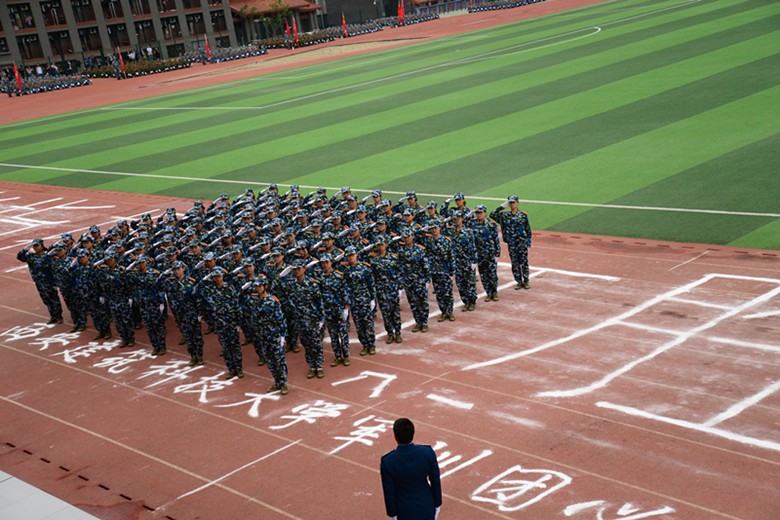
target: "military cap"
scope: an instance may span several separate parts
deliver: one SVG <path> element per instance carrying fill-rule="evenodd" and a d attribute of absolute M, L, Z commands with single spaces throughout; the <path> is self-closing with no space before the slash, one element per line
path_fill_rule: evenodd
<path fill-rule="evenodd" d="M 304 240 L 300 240 L 296 242 L 296 248 L 299 249 L 307 249 L 308 247 L 308 243 Z"/>
<path fill-rule="evenodd" d="M 244 258 L 242 261 L 242 266 L 256 265 L 255 264 L 255 262 L 253 258 L 249 257 L 248 258 Z"/>
<path fill-rule="evenodd" d="M 231 230 L 227 229 L 224 229 L 222 233 L 222 237 L 225 238 L 231 237 L 232 235 L 232 234 Z"/>
<path fill-rule="evenodd" d="M 229 249 L 232 255 L 233 254 L 239 253 L 243 252 L 241 246 L 236 244 L 236 245 L 231 246 Z"/>
<path fill-rule="evenodd" d="M 355 201 L 358 199 L 355 196 L 351 195 L 349 195 L 346 200 L 349 201 Z"/>
<path fill-rule="evenodd" d="M 100 232 L 100 227 L 96 225 L 92 225 L 94 226 L 91 226 L 89 231 L 92 233 L 99 232 Z"/>
<path fill-rule="evenodd" d="M 341 219 L 343 215 L 343 211 L 341 210 L 337 210 L 337 209 L 332 212 L 332 216 L 334 219 L 337 218 Z"/>
<path fill-rule="evenodd" d="M 61 234 L 61 239 L 64 240 L 73 240 L 73 237 L 71 233 L 67 233 L 67 232 Z"/>
<path fill-rule="evenodd" d="M 430 228 L 437 227 L 435 228 L 440 228 L 441 226 L 441 222 L 437 219 L 433 219 L 428 223 L 428 227 Z"/>
<path fill-rule="evenodd" d="M 147 232 L 140 232 L 138 235 L 138 239 L 145 239 L 149 238 L 149 236 Z"/>
<path fill-rule="evenodd" d="M 80 248 L 79 250 L 78 248 L 77 255 L 78 257 L 82 257 L 89 256 L 90 254 L 89 250 L 85 248 Z"/>
<path fill-rule="evenodd" d="M 278 190 L 278 185 L 275 183 L 273 183 L 269 185 L 269 190 Z"/>
<path fill-rule="evenodd" d="M 358 205 L 356 210 L 359 212 L 366 213 L 367 211 L 366 207 L 365 206 L 361 204 L 362 205 Z"/>
<path fill-rule="evenodd" d="M 319 219 L 313 219 L 311 223 L 311 226 L 314 227 L 322 227 L 322 221 Z"/>
<path fill-rule="evenodd" d="M 169 255 L 174 255 L 178 253 L 177 248 L 174 246 L 170 246 L 165 249 L 165 254 L 171 256 Z"/>
<path fill-rule="evenodd" d="M 264 276 L 260 276 L 253 280 L 253 286 L 256 287 L 266 285 L 268 285 L 268 279 Z"/>
<path fill-rule="evenodd" d="M 378 189 L 374 189 L 373 191 L 372 189 L 371 196 L 374 197 L 381 197 L 382 195 L 382 191 Z"/>
<path fill-rule="evenodd" d="M 281 219 L 277 217 L 278 218 L 273 218 L 270 223 L 273 226 L 281 225 L 282 223 Z"/>
<path fill-rule="evenodd" d="M 437 202 L 435 201 L 429 201 L 426 205 L 427 208 L 436 208 L 437 206 Z"/>
<path fill-rule="evenodd" d="M 387 218 L 383 216 L 381 216 L 377 218 L 376 223 L 378 225 L 385 225 L 389 222 L 387 222 Z"/>
<path fill-rule="evenodd" d="M 380 234 L 376 239 L 376 244 L 386 245 L 391 243 L 393 238 L 389 235 L 385 234 Z"/>
<path fill-rule="evenodd" d="M 410 229 L 409 230 L 408 228 L 403 230 L 401 236 L 404 237 L 414 236 L 414 232 Z"/>
<path fill-rule="evenodd" d="M 514 195 L 512 195 L 507 198 L 508 202 L 519 202 L 519 200 L 518 196 Z"/>
<path fill-rule="evenodd" d="M 197 232 L 196 231 L 194 228 L 187 228 L 185 231 L 185 235 L 188 236 L 195 236 Z"/>
<path fill-rule="evenodd" d="M 44 243 L 43 239 L 39 238 L 36 238 L 32 240 L 32 245 L 36 246 L 41 245 L 45 244 Z"/>
<path fill-rule="evenodd" d="M 487 207 L 483 204 L 480 204 L 476 206 L 475 211 L 478 212 L 485 212 L 487 211 Z"/>
<path fill-rule="evenodd" d="M 229 195 L 226 193 L 221 193 L 218 198 L 218 199 L 223 200 L 227 200 L 229 199 Z"/>
<path fill-rule="evenodd" d="M 403 216 L 413 216 L 414 214 L 410 209 L 406 209 L 403 213 Z"/>
<path fill-rule="evenodd" d="M 225 270 L 220 267 L 214 267 L 209 274 L 210 278 L 219 277 L 223 277 L 225 274 Z"/>
<path fill-rule="evenodd" d="M 167 243 L 168 242 L 173 242 L 174 240 L 174 236 L 171 234 L 166 234 L 162 237 L 162 241 Z"/>
<path fill-rule="evenodd" d="M 291 191 L 298 192 L 299 190 L 299 185 L 297 184 L 292 184 L 290 187 Z"/>
<path fill-rule="evenodd" d="M 322 234 L 322 238 L 323 240 L 328 239 L 332 240 L 335 239 L 334 234 L 330 232 L 326 232 Z"/>
<path fill-rule="evenodd" d="M 380 203 L 379 204 L 380 207 L 387 206 L 391 206 L 391 203 L 389 199 L 382 199 Z"/>
<path fill-rule="evenodd" d="M 80 242 L 85 242 L 89 241 L 90 242 L 94 242 L 94 240 L 92 236 L 88 234 L 85 234 L 80 237 Z"/>
<path fill-rule="evenodd" d="M 417 196 L 415 191 L 408 191 L 406 194 L 407 197 L 412 198 L 412 197 L 416 198 Z"/>
<path fill-rule="evenodd" d="M 462 219 L 463 217 L 463 213 L 460 211 L 456 211 L 458 210 L 451 212 L 451 217 L 454 219 Z"/>
<path fill-rule="evenodd" d="M 208 252 L 203 255 L 203 260 L 207 261 L 216 260 L 216 255 L 212 252 Z"/>
<path fill-rule="evenodd" d="M 135 259 L 136 263 L 150 263 L 150 258 L 146 255 L 140 255 Z"/>
<path fill-rule="evenodd" d="M 354 224 L 350 225 L 349 230 L 352 232 L 361 230 L 360 229 L 360 225 L 353 223 Z"/>
<path fill-rule="evenodd" d="M 152 219 L 151 214 L 149 213 L 145 213 L 141 215 L 141 220 L 148 220 Z"/>
<path fill-rule="evenodd" d="M 176 215 L 177 212 L 175 207 L 168 207 L 170 208 L 166 208 L 166 214 L 172 215 Z"/>
<path fill-rule="evenodd" d="M 196 200 L 195 202 L 194 200 L 193 206 L 196 208 L 202 208 L 204 205 L 202 201 L 203 200 Z"/>
<path fill-rule="evenodd" d="M 201 224 L 203 223 L 203 219 L 199 217 L 197 217 L 192 220 L 193 224 Z"/>
<path fill-rule="evenodd" d="M 350 255 L 357 254 L 357 250 L 355 246 L 347 246 L 344 251 L 345 253 L 345 255 Z"/>
<path fill-rule="evenodd" d="M 60 243 L 56 243 L 50 248 L 53 250 L 57 250 L 55 251 L 62 250 L 66 250 L 66 248 L 65 244 Z"/>
<path fill-rule="evenodd" d="M 332 256 L 328 253 L 324 253 L 320 255 L 319 261 L 321 262 L 328 261 L 332 261 Z"/>
<path fill-rule="evenodd" d="M 179 268 L 183 268 L 185 267 L 185 263 L 184 262 L 180 260 L 177 260 L 172 263 L 172 268 L 175 269 Z"/>
<path fill-rule="evenodd" d="M 116 224 L 117 226 L 122 227 L 129 225 L 127 223 L 127 219 L 119 219 Z"/>
<path fill-rule="evenodd" d="M 327 188 L 323 187 L 319 187 L 317 190 L 317 193 L 321 195 L 326 193 L 327 192 Z"/>
<path fill-rule="evenodd" d="M 284 255 L 285 253 L 284 249 L 283 249 L 279 247 L 274 247 L 272 250 L 272 255 L 276 256 L 277 255 Z"/>
<path fill-rule="evenodd" d="M 258 242 L 259 245 L 266 245 L 271 243 L 270 237 L 264 236 L 260 238 Z"/>
<path fill-rule="evenodd" d="M 289 227 L 284 230 L 284 232 L 285 236 L 294 235 L 296 234 L 295 229 L 290 227 Z"/>
<path fill-rule="evenodd" d="M 293 268 L 297 269 L 301 268 L 305 268 L 307 264 L 306 260 L 302 258 L 296 258 L 293 262 Z"/>
<path fill-rule="evenodd" d="M 108 247 L 104 252 L 104 257 L 107 259 L 111 258 L 115 259 L 119 257 L 119 253 L 116 249 L 115 247 Z"/>
<path fill-rule="evenodd" d="M 229 204 L 227 202 L 223 201 L 222 201 L 217 204 L 217 209 L 227 209 L 229 208 Z"/>
<path fill-rule="evenodd" d="M 465 195 L 463 192 L 459 192 L 455 194 L 453 198 L 456 200 L 461 200 L 465 199 Z"/>
<path fill-rule="evenodd" d="M 341 188 L 340 193 L 350 193 L 351 191 L 350 187 L 349 186 L 345 186 Z"/>

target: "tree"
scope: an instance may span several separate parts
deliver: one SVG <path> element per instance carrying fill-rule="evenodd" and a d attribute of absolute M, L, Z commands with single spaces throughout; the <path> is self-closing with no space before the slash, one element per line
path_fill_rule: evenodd
<path fill-rule="evenodd" d="M 240 18 L 244 21 L 245 29 L 248 25 L 250 42 L 258 38 L 255 31 L 255 22 L 265 23 L 265 18 L 259 10 L 254 6 L 246 5 L 245 3 L 237 13 Z"/>
<path fill-rule="evenodd" d="M 283 31 L 284 26 L 291 13 L 290 7 L 286 4 L 284 0 L 274 0 L 270 5 L 270 18 L 269 22 L 274 36 L 279 36 Z"/>

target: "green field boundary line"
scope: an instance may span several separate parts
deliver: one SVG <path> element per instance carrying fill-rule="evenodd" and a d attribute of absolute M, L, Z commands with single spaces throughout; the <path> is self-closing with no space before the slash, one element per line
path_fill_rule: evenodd
<path fill-rule="evenodd" d="M 780 218 L 780 213 L 773 213 L 734 211 L 668 207 L 624 205 L 601 203 L 574 202 L 527 199 L 518 200 L 527 204 L 534 204 L 629 210 L 670 212 L 758 217 Z M 84 173 L 115 176 L 177 180 L 181 181 L 248 186 L 267 186 L 271 183 L 259 182 L 249 182 L 241 180 L 220 179 L 137 173 L 41 166 L 6 163 L 0 163 L 0 167 L 35 170 L 58 171 L 68 173 Z M 429 197 L 443 199 L 450 198 L 451 194 L 417 192 L 418 197 Z M 496 202 L 505 202 L 505 198 L 481 196 L 468 196 L 469 199 Z M 323 187 L 334 192 L 338 191 L 340 187 L 298 185 L 301 189 L 315 190 Z M 374 188 L 359 188 L 351 187 L 352 192 L 371 193 Z M 405 195 L 407 192 L 399 191 L 382 190 L 384 194 L 399 195 Z M 292 186 L 289 184 L 277 183 L 278 186 Z"/>

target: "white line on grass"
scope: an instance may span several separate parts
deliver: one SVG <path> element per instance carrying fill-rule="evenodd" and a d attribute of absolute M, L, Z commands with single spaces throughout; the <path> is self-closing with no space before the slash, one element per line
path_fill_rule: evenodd
<path fill-rule="evenodd" d="M 557 201 L 529 199 L 520 199 L 522 203 L 531 204 L 598 208 L 685 213 L 780 218 L 780 213 L 749 212 L 685 208 L 625 205 L 583 202 Z M 266 186 L 270 183 L 262 182 L 251 182 L 239 180 L 167 175 L 135 173 L 98 170 L 29 165 L 10 163 L 0 163 L 0 167 L 75 173 L 85 173 L 114 176 L 177 180 L 184 182 L 197 182 L 246 186 L 259 185 Z M 472 199 L 483 201 L 505 202 L 503 197 L 468 196 Z M 418 196 L 446 198 L 452 194 L 430 193 L 418 192 Z M 352 188 L 352 192 L 370 193 L 374 188 Z M 405 195 L 407 192 L 383 190 L 383 194 L 400 195 Z M 299 185 L 300 188 L 314 190 L 322 186 Z M 338 191 L 341 187 L 332 187 L 324 186 L 328 190 Z M 277 184 L 281 186 L 289 186 L 289 184 Z"/>

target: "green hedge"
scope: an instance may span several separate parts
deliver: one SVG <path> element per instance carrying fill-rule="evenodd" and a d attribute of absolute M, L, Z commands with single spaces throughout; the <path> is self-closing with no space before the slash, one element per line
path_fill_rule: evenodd
<path fill-rule="evenodd" d="M 126 77 L 133 77 L 142 76 L 190 67 L 190 63 L 180 58 L 175 59 L 157 60 L 150 61 L 146 60 L 133 61 L 125 62 L 125 67 Z M 93 68 L 84 71 L 82 75 L 91 78 L 107 78 L 115 76 L 113 65 L 105 65 Z"/>

